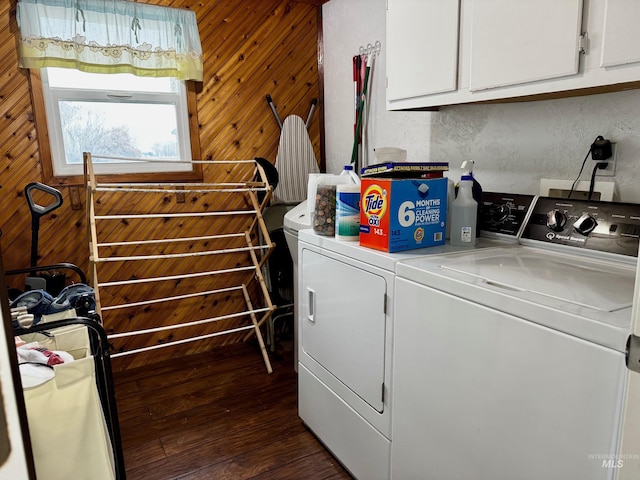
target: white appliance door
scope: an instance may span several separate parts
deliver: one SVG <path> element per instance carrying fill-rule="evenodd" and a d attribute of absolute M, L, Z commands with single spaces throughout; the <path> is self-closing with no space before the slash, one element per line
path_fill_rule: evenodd
<path fill-rule="evenodd" d="M 602 458 L 616 452 L 625 377 L 624 354 L 418 284 L 398 277 L 395 298 L 392 418 L 392 456 L 391 477 L 398 480 L 414 478 L 520 480 L 612 479 L 614 473 L 611 468 L 602 468 Z"/>
<path fill-rule="evenodd" d="M 397 267 L 397 276 L 413 280 L 534 322 L 624 353 L 629 331 L 635 272 L 634 266 L 627 264 L 618 264 L 607 260 L 583 257 L 519 246 L 479 249 L 445 255 L 434 255 L 400 262 Z"/>
<path fill-rule="evenodd" d="M 640 476 L 640 373 L 627 369 L 627 386 L 626 397 L 624 402 L 623 421 L 619 454 L 614 460 L 617 468 L 616 480 L 637 480 Z M 637 267 L 632 320 L 632 334 L 640 338 L 640 260 Z M 636 353 L 634 360 L 638 361 Z"/>
<path fill-rule="evenodd" d="M 533 301 L 535 295 L 543 298 L 537 300 L 545 304 L 545 300 L 571 304 L 602 312 L 612 312 L 632 306 L 634 270 L 621 268 L 607 262 L 573 257 L 565 257 L 549 252 L 537 251 L 521 248 L 496 250 L 492 253 L 465 256 L 442 266 L 446 270 L 461 273 L 490 283 L 502 285 L 521 292 L 530 294 Z"/>
<path fill-rule="evenodd" d="M 385 299 L 388 285 L 383 277 L 304 248 L 301 261 L 304 265 L 304 278 L 300 292 L 301 318 L 301 339 L 303 351 L 378 412 L 383 412 L 383 397 L 385 342 Z"/>

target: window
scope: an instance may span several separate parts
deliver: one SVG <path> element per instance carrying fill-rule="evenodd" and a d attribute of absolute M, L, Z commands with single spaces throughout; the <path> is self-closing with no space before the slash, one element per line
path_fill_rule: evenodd
<path fill-rule="evenodd" d="M 45 181 L 59 185 L 82 184 L 81 151 L 90 151 L 99 164 L 97 171 L 112 175 L 111 180 L 133 181 L 131 175 L 143 175 L 140 179 L 149 180 L 150 171 L 166 175 L 167 180 L 197 180 L 202 178 L 202 169 L 187 161 L 200 158 L 197 123 L 195 82 L 201 82 L 203 77 L 202 51 L 195 13 L 188 9 L 179 9 L 128 1 L 78 0 L 17 0 L 16 17 L 20 32 L 19 65 L 28 69 L 42 165 Z"/>
<path fill-rule="evenodd" d="M 81 175 L 83 170 L 82 152 L 91 152 L 95 159 L 96 174 L 112 174 L 191 171 L 191 151 L 185 82 L 169 77 L 141 77 L 128 74 L 94 74 L 72 69 L 47 68 L 42 70 L 42 84 L 51 151 L 52 170 L 55 177 Z"/>
<path fill-rule="evenodd" d="M 119 180 L 135 181 L 141 177 L 148 180 L 148 174 L 173 173 L 165 179 L 201 179 L 200 170 L 195 171 L 190 160 L 199 156 L 199 146 L 191 140 L 197 137 L 197 123 L 190 122 L 189 105 L 195 106 L 195 92 L 189 92 L 188 83 L 169 77 L 142 77 L 129 74 L 106 74 L 86 73 L 74 69 L 44 68 L 40 70 L 44 114 L 36 115 L 44 170 L 46 182 L 56 184 L 81 183 L 83 171 L 82 154 L 86 151 L 93 155 L 96 174 L 101 175 L 120 175 Z M 43 149 L 42 140 L 49 137 L 49 147 Z M 46 119 L 46 127 L 42 126 L 43 115 Z M 48 135 L 41 135 L 44 127 Z M 51 164 L 44 165 L 49 159 Z"/>

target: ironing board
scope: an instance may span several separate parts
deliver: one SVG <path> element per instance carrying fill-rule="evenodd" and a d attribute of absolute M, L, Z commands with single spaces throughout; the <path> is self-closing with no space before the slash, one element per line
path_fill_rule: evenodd
<path fill-rule="evenodd" d="M 289 115 L 284 120 L 275 164 L 279 174 L 279 183 L 275 189 L 272 204 L 282 203 L 287 204 L 296 204 L 305 200 L 307 196 L 307 184 L 310 173 L 320 173 L 311 141 L 309 137 L 306 125 L 302 118 L 296 115 Z"/>

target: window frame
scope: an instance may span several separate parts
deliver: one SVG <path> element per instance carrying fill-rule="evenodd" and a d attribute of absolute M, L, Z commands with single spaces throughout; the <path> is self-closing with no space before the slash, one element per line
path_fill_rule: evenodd
<path fill-rule="evenodd" d="M 52 160 L 51 142 L 45 106 L 44 88 L 40 69 L 29 69 L 29 75 L 30 89 L 32 100 L 34 120 L 35 124 L 43 178 L 44 183 L 54 186 L 67 186 L 84 185 L 84 178 L 83 174 L 75 175 L 55 175 Z M 116 182 L 125 183 L 148 182 L 160 183 L 165 182 L 174 182 L 203 181 L 202 164 L 192 164 L 192 170 L 137 173 L 112 173 L 95 175 L 98 182 Z M 192 81 L 185 81 L 189 133 L 189 140 L 193 159 L 200 159 L 201 153 L 197 112 L 197 101 L 196 82 Z"/>

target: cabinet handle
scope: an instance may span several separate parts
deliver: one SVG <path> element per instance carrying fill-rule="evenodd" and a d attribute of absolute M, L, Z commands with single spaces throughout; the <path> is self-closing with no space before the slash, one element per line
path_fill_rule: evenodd
<path fill-rule="evenodd" d="M 315 291 L 310 288 L 307 288 L 308 300 L 308 312 L 307 317 L 308 321 L 309 321 L 313 323 L 315 322 L 314 312 L 315 314 Z"/>

